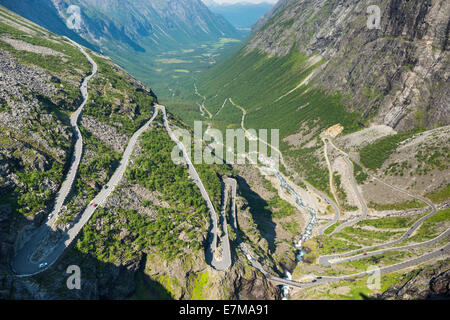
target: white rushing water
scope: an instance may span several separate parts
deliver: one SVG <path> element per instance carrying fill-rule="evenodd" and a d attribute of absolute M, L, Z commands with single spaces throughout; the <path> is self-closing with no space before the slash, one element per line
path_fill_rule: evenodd
<path fill-rule="evenodd" d="M 298 250 L 296 257 L 300 263 L 305 253 L 302 249 L 302 243 L 307 240 L 311 237 L 313 228 L 316 226 L 317 220 L 317 213 L 315 209 L 309 207 L 304 204 L 301 198 L 295 191 L 286 181 L 280 173 L 272 167 L 271 168 L 280 181 L 282 187 L 289 191 L 296 199 L 296 203 L 299 207 L 303 208 L 308 211 L 311 215 L 311 220 L 307 226 L 303 234 L 297 243 L 294 243 L 295 248 Z M 290 292 L 290 287 L 286 285 L 282 285 L 282 300 L 288 300 L 289 290 Z M 291 280 L 292 276 L 290 272 L 286 270 L 286 275 L 285 279 Z"/>
<path fill-rule="evenodd" d="M 282 289 L 282 296 L 283 294 L 282 300 L 288 300 L 289 290 L 290 292 L 290 287 L 286 285 L 283 285 L 281 291 Z M 290 272 L 288 271 L 286 271 L 286 274 L 285 279 L 290 280 L 292 280 L 292 276 Z"/>

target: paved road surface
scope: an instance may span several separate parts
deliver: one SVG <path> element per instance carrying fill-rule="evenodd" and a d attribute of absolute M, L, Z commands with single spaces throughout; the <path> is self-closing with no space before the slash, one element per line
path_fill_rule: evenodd
<path fill-rule="evenodd" d="M 245 244 L 241 243 L 241 247 L 252 266 L 265 275 L 267 279 L 276 283 L 286 285 L 302 288 L 306 288 L 324 283 L 338 281 L 363 276 L 370 274 L 372 272 L 365 272 L 339 277 L 324 277 L 308 283 L 302 283 L 291 280 L 283 279 L 272 275 L 266 272 L 262 266 L 251 254 Z M 375 177 L 378 181 L 397 190 L 427 203 L 432 208 L 432 212 L 418 221 L 398 240 L 384 244 L 352 251 L 347 253 L 324 257 L 319 258 L 324 265 L 329 265 L 330 258 L 336 258 L 351 255 L 366 250 L 395 245 L 401 242 L 410 236 L 422 223 L 426 219 L 434 215 L 437 211 L 433 203 L 422 197 L 414 195 L 397 187 L 391 185 Z M 422 263 L 440 256 L 448 255 L 450 250 L 450 243 L 444 247 L 438 250 L 408 261 L 386 267 L 380 268 L 380 273 L 387 273 L 396 271 Z M 352 179 L 352 183 L 357 193 L 359 199 L 363 206 L 363 216 L 359 219 L 366 218 L 368 209 L 362 196 L 357 188 L 353 173 L 354 168 L 349 159 L 349 155 L 337 147 L 330 141 L 333 147 L 345 155 L 345 159 L 351 170 Z M 294 173 L 294 177 L 298 178 L 311 187 L 323 199 L 328 203 L 333 205 L 336 211 L 336 216 L 330 225 L 338 221 L 340 212 L 337 205 L 330 199 L 324 195 Z M 246 113 L 245 109 L 235 104 L 231 98 L 228 99 L 236 108 L 240 109 L 243 113 L 241 124 L 242 129 L 247 132 L 244 126 Z M 282 165 L 288 169 L 283 159 L 282 152 L 265 141 L 259 140 L 266 144 L 279 153 Z M 406 249 L 411 248 L 417 248 L 431 243 L 428 242 L 406 246 Z M 352 159 L 361 166 L 366 173 L 372 176 L 356 159 Z M 446 232 L 437 238 L 442 239 L 449 235 Z M 318 233 L 321 235 L 326 228 L 321 228 Z M 364 257 L 364 253 L 355 259 L 354 260 Z M 383 252 L 394 249 L 381 250 Z M 237 234 L 237 225 L 234 226 Z M 431 241 L 438 241 L 436 238 Z M 378 250 L 377 254 L 381 253 Z"/>
<path fill-rule="evenodd" d="M 228 237 L 228 233 L 226 233 L 226 237 L 222 239 L 222 259 L 218 260 L 214 257 L 214 253 L 217 247 L 217 238 L 218 216 L 207 192 L 189 156 L 184 145 L 176 138 L 169 125 L 167 118 L 165 106 L 157 105 L 156 108 L 161 110 L 163 114 L 164 125 L 171 139 L 176 143 L 178 147 L 183 153 L 184 159 L 189 171 L 189 174 L 193 182 L 197 185 L 200 190 L 201 194 L 205 201 L 210 213 L 211 228 L 209 236 L 209 240 L 210 242 L 209 247 L 206 251 L 206 261 L 211 264 L 211 266 L 220 271 L 225 270 L 231 265 L 231 255 Z"/>
<path fill-rule="evenodd" d="M 362 207 L 362 211 L 363 211 L 362 215 L 357 218 L 353 220 L 348 221 L 340 225 L 334 230 L 330 233 L 330 237 L 331 236 L 336 233 L 341 231 L 344 228 L 355 224 L 366 219 L 368 214 L 368 208 L 364 199 L 359 190 L 356 182 L 354 178 L 354 168 L 353 163 L 349 160 L 348 156 L 344 156 L 344 159 L 347 164 L 349 168 L 349 174 L 351 183 L 354 190 L 357 195 L 357 196 Z"/>
<path fill-rule="evenodd" d="M 231 225 L 233 230 L 236 235 L 236 240 L 239 245 L 241 249 L 252 266 L 259 271 L 266 277 L 272 276 L 266 272 L 263 267 L 261 263 L 256 259 L 253 256 L 247 245 L 243 243 L 239 235 L 239 231 L 237 214 L 236 201 L 237 187 L 237 183 L 235 179 L 229 178 L 224 178 L 223 183 L 230 186 L 231 196 L 231 212 L 232 220 Z"/>
<path fill-rule="evenodd" d="M 450 228 L 438 236 L 430 240 L 424 242 L 411 244 L 409 245 L 392 247 L 364 253 L 357 254 L 348 258 L 339 258 L 336 260 L 326 260 L 330 264 L 339 264 L 356 260 L 392 251 L 398 251 L 414 249 L 433 244 L 443 240 L 450 236 Z"/>
<path fill-rule="evenodd" d="M 324 144 L 324 153 L 329 173 L 329 180 L 331 191 L 334 197 L 336 202 L 338 201 L 335 192 L 333 182 L 333 173 L 331 163 L 328 156 L 327 140 L 326 139 L 322 139 L 322 140 Z M 323 235 L 325 230 L 332 225 L 338 222 L 338 221 L 340 217 L 340 210 L 337 204 L 334 202 L 327 201 L 327 203 L 331 204 L 333 207 L 336 213 L 334 219 L 330 221 L 330 222 L 323 226 L 318 229 L 318 235 Z"/>
<path fill-rule="evenodd" d="M 198 91 L 198 89 L 195 83 L 194 84 L 195 94 L 203 99 L 201 103 L 202 104 L 198 104 L 202 116 L 205 116 L 204 111 L 206 111 L 207 112 L 210 119 L 214 118 L 213 117 L 209 110 L 205 107 L 206 97 L 201 95 Z"/>
<path fill-rule="evenodd" d="M 48 226 L 52 226 L 56 221 L 63 205 L 73 186 L 81 160 L 83 149 L 83 142 L 81 133 L 78 127 L 78 122 L 83 109 L 87 102 L 88 97 L 87 84 L 97 72 L 98 68 L 96 63 L 94 61 L 85 51 L 82 47 L 68 38 L 67 39 L 75 46 L 79 49 L 92 65 L 92 71 L 89 76 L 85 77 L 80 87 L 80 89 L 83 99 L 83 101 L 77 110 L 71 115 L 70 121 L 73 133 L 76 140 L 70 167 L 65 179 L 57 195 L 54 207 L 50 215 L 49 214 L 50 219 L 46 222 Z"/>
<path fill-rule="evenodd" d="M 318 232 L 320 236 L 323 234 L 325 229 L 338 221 L 340 217 L 340 210 L 338 205 L 326 195 L 322 192 L 318 190 L 308 182 L 302 178 L 297 175 L 297 173 L 289 168 L 289 167 L 285 162 L 281 151 L 277 148 L 266 141 L 263 140 L 258 137 L 253 137 L 262 143 L 266 145 L 279 154 L 280 162 L 286 169 L 287 171 L 291 173 L 294 178 L 299 180 L 316 193 L 318 196 L 320 198 L 332 206 L 335 211 L 335 216 L 332 221 L 325 226 L 321 227 Z M 232 105 L 241 110 L 243 114 L 241 120 L 241 127 L 247 135 L 252 136 L 252 134 L 245 129 L 245 124 L 246 110 L 242 107 L 234 103 L 231 97 L 228 100 Z"/>
<path fill-rule="evenodd" d="M 282 279 L 275 277 L 268 277 L 268 279 L 278 284 L 282 284 L 304 289 L 322 284 L 336 282 L 343 280 L 347 280 L 355 278 L 362 277 L 373 274 L 373 271 L 367 271 L 354 274 L 337 277 L 324 277 L 321 279 L 315 279 L 315 282 L 298 282 L 290 280 Z M 437 250 L 414 259 L 413 259 L 393 265 L 388 266 L 380 268 L 380 274 L 390 273 L 394 272 L 411 267 L 412 267 L 430 260 L 441 257 L 446 256 L 450 254 L 450 244 L 447 245 Z"/>
<path fill-rule="evenodd" d="M 324 277 L 321 279 L 317 279 L 313 282 L 303 283 L 274 276 L 265 271 L 261 263 L 253 257 L 249 249 L 239 238 L 237 216 L 235 204 L 236 190 L 236 181 L 233 179 L 228 179 L 224 182 L 231 185 L 232 195 L 232 214 L 234 218 L 232 225 L 238 238 L 241 248 L 252 266 L 259 271 L 269 280 L 278 284 L 287 285 L 300 288 L 306 288 L 325 283 L 343 280 L 369 275 L 372 272 L 363 272 L 355 274 L 338 277 Z M 448 255 L 450 250 L 450 243 L 444 247 L 440 249 L 417 258 L 393 265 L 380 268 L 380 273 L 389 273 L 413 266 L 440 256 Z M 379 250 L 369 254 L 366 256 L 374 255 L 389 251 L 404 250 L 412 249 L 426 246 L 444 239 L 450 235 L 450 229 L 434 239 L 421 243 L 413 244 L 401 247 L 390 248 L 383 250 Z M 434 209 L 433 212 L 416 222 L 409 231 L 405 233 L 402 237 L 396 241 L 378 246 L 372 246 L 378 248 L 386 246 L 396 245 L 410 236 L 414 230 L 418 228 L 425 220 L 435 214 L 435 207 L 431 202 L 424 200 Z M 354 187 L 363 206 L 363 215 L 360 219 L 366 219 L 368 209 L 362 196 L 357 188 L 356 182 L 353 177 L 352 182 Z M 354 177 L 353 173 L 354 169 L 353 165 L 346 154 L 346 161 L 349 166 L 351 176 Z M 342 261 L 351 261 L 364 258 L 366 255 L 360 254 Z M 327 257 L 320 257 L 318 262 L 323 264 L 324 260 L 328 263 Z M 349 255 L 348 252 L 339 256 Z M 330 257 L 336 258 L 337 254 Z M 328 204 L 333 202 L 329 199 Z M 360 252 L 362 249 L 354 251 Z M 315 192 L 320 193 L 317 189 Z"/>
<path fill-rule="evenodd" d="M 232 209 L 233 221 L 232 226 L 234 229 L 241 248 L 252 266 L 259 271 L 269 280 L 277 284 L 290 286 L 304 289 L 326 283 L 341 281 L 373 274 L 373 271 L 362 272 L 354 274 L 337 277 L 323 277 L 312 282 L 312 280 L 308 282 L 299 282 L 297 281 L 284 279 L 273 275 L 265 271 L 261 263 L 253 257 L 251 252 L 245 244 L 240 241 L 238 230 L 238 223 L 235 203 L 236 193 L 236 181 L 233 179 L 227 179 L 223 181 L 231 186 L 232 196 Z M 439 257 L 449 255 L 450 253 L 450 244 L 447 245 L 437 250 L 414 259 L 409 260 L 401 263 L 380 268 L 380 274 L 395 272 Z M 389 249 L 390 250 L 404 250 L 418 248 L 441 240 L 450 235 L 450 228 L 449 230 L 436 238 L 423 243 L 409 245 L 407 246 Z M 364 257 L 364 255 L 360 255 L 352 260 L 360 259 Z M 379 252 L 373 254 L 379 254 Z"/>
<path fill-rule="evenodd" d="M 165 107 L 157 105 L 151 119 L 132 136 L 122 157 L 122 160 L 107 184 L 108 188 L 104 188 L 93 200 L 89 206 L 84 211 L 75 224 L 50 248 L 45 248 L 46 253 L 44 258 L 37 261 L 32 261 L 31 257 L 41 246 L 43 240 L 47 238 L 50 233 L 54 232 L 51 228 L 51 223 L 56 218 L 55 216 L 37 230 L 16 254 L 11 263 L 13 272 L 22 277 L 34 275 L 43 272 L 52 266 L 75 238 L 92 216 L 97 208 L 103 205 L 106 200 L 112 193 L 121 180 L 129 162 L 129 160 L 140 135 L 149 128 L 150 124 L 156 117 L 160 109 L 163 114 L 164 124 L 169 135 L 178 145 L 185 155 L 187 154 L 182 143 L 177 140 L 169 126 Z M 211 214 L 211 218 L 213 222 L 212 234 L 213 235 L 210 249 L 212 253 L 216 249 L 217 237 L 217 216 L 213 206 L 195 168 L 188 157 L 186 159 L 191 177 L 198 186 L 207 204 Z M 228 238 L 228 229 L 225 236 L 222 240 L 223 246 L 223 255 L 221 260 L 212 259 L 212 266 L 219 270 L 226 270 L 231 264 L 231 256 Z M 82 90 L 87 90 L 87 81 L 83 83 L 86 85 L 82 85 Z M 40 263 L 46 263 L 45 267 L 39 268 Z M 96 208 L 92 204 L 97 204 Z"/>
<path fill-rule="evenodd" d="M 223 231 L 221 241 L 221 245 L 222 255 L 225 255 L 225 258 L 218 259 L 214 258 L 211 263 L 214 268 L 218 270 L 223 270 L 228 269 L 231 265 L 232 261 L 231 261 L 231 253 L 229 237 L 228 230 L 228 225 L 226 215 L 227 206 L 228 202 L 228 191 L 225 183 L 222 182 L 222 203 L 221 207 L 220 218 L 222 221 L 222 227 Z M 226 257 L 230 257 L 228 260 Z"/>
<path fill-rule="evenodd" d="M 52 229 L 58 218 L 58 216 L 73 186 L 77 174 L 83 151 L 83 142 L 81 133 L 78 127 L 78 122 L 83 109 L 87 102 L 88 96 L 87 86 L 89 81 L 94 77 L 98 70 L 97 64 L 85 51 L 81 46 L 65 36 L 65 38 L 76 46 L 92 65 L 92 71 L 83 81 L 80 87 L 80 91 L 82 95 L 83 99 L 81 104 L 71 116 L 70 122 L 75 139 L 75 143 L 72 157 L 70 167 L 66 176 L 56 197 L 54 207 L 45 224 L 38 228 L 27 244 L 18 252 L 16 257 L 12 263 L 12 267 L 15 272 L 21 274 L 34 273 L 38 271 L 38 263 L 34 264 L 34 267 L 23 261 L 25 255 L 27 261 L 34 250 L 30 252 L 31 248 L 37 248 L 41 241 Z"/>
<path fill-rule="evenodd" d="M 39 247 L 42 241 L 49 233 L 54 232 L 46 225 L 41 226 L 27 243 L 16 253 L 11 265 L 13 270 L 17 275 L 24 276 L 29 276 L 43 272 L 54 264 L 68 246 L 69 246 L 92 216 L 97 208 L 103 205 L 106 200 L 112 193 L 121 180 L 126 169 L 135 146 L 140 135 L 149 128 L 149 126 L 156 116 L 158 112 L 155 110 L 154 114 L 150 120 L 137 131 L 132 136 L 122 157 L 122 160 L 107 184 L 108 188 L 104 188 L 93 200 L 89 206 L 85 209 L 81 216 L 77 221 L 57 243 L 53 249 L 49 249 L 48 255 L 43 259 L 39 261 L 31 261 L 30 257 Z M 49 265 L 43 268 L 39 268 L 39 264 L 45 262 Z M 91 204 L 96 204 L 99 206 L 95 207 Z"/>
<path fill-rule="evenodd" d="M 111 194 L 122 178 L 139 136 L 146 130 L 157 115 L 156 108 L 154 114 L 150 120 L 137 131 L 133 135 L 128 143 L 127 147 L 122 156 L 122 160 L 107 184 L 109 188 L 104 188 L 84 211 L 75 224 L 51 247 L 44 248 L 46 253 L 39 260 L 35 261 L 32 257 L 37 250 L 41 250 L 42 241 L 54 232 L 51 227 L 57 217 L 55 214 L 47 223 L 38 228 L 26 244 L 19 249 L 11 263 L 12 270 L 19 276 L 31 276 L 42 272 L 46 270 L 54 264 L 64 251 L 68 247 L 91 217 L 95 211 L 97 207 L 102 205 Z M 97 72 L 97 67 L 95 63 L 78 44 L 74 43 L 90 61 L 93 65 L 93 73 L 83 81 L 80 89 L 85 99 L 83 103 L 77 111 L 76 115 L 71 117 L 72 126 L 76 128 L 79 139 L 77 141 L 78 147 L 75 148 L 75 158 L 80 157 L 76 161 L 79 163 L 82 151 L 82 143 L 81 134 L 77 126 L 79 116 L 88 96 L 87 91 L 87 85 L 89 80 Z M 66 182 L 75 178 L 76 172 L 72 165 L 63 187 L 65 186 L 64 192 L 69 192 L 70 188 Z M 46 263 L 45 267 L 39 268 L 40 263 Z M 93 207 L 94 203 L 99 206 Z"/>

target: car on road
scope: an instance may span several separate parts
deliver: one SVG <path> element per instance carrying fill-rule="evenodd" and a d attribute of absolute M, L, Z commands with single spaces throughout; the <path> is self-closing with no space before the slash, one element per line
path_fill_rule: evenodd
<path fill-rule="evenodd" d="M 313 283 L 318 281 L 315 279 L 312 280 Z"/>
<path fill-rule="evenodd" d="M 49 264 L 45 262 L 40 264 L 39 265 L 40 270 L 41 269 L 47 266 Z"/>
<path fill-rule="evenodd" d="M 99 205 L 95 203 L 93 205 L 94 209 L 95 208 Z"/>
<path fill-rule="evenodd" d="M 364 252 L 363 255 L 366 256 L 367 256 L 367 252 Z"/>
<path fill-rule="evenodd" d="M 317 277 L 317 279 L 322 279 L 322 276 L 318 276 L 320 277 Z"/>

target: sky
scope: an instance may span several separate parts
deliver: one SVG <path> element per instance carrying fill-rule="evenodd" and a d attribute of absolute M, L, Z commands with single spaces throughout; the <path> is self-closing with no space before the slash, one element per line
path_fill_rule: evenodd
<path fill-rule="evenodd" d="M 214 0 L 214 2 L 222 4 L 224 3 L 228 4 L 244 2 L 251 3 L 259 3 L 264 2 L 271 3 L 275 3 L 279 0 Z"/>

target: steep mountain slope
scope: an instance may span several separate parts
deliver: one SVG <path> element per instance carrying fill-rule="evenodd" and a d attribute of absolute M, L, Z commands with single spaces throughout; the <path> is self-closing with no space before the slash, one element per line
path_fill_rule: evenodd
<path fill-rule="evenodd" d="M 367 19 L 365 2 L 359 1 L 334 2 L 320 1 L 292 1 L 281 3 L 275 9 L 265 25 L 255 35 L 240 55 L 229 60 L 242 64 L 257 52 L 271 58 L 265 60 L 273 63 L 294 54 L 310 59 L 310 65 L 299 62 L 297 70 L 307 69 L 319 61 L 322 67 L 310 77 L 305 77 L 314 89 L 320 89 L 330 94 L 338 93 L 343 96 L 342 103 L 350 111 L 356 111 L 364 117 L 400 130 L 409 130 L 420 126 L 431 128 L 449 123 L 448 115 L 445 111 L 448 106 L 449 87 L 447 82 L 449 64 L 448 43 L 448 19 L 449 5 L 447 1 L 434 1 L 431 6 L 426 2 L 412 2 L 392 1 L 383 1 L 380 5 L 382 16 L 380 30 L 369 30 L 366 25 Z M 284 86 L 284 91 L 273 92 L 273 100 L 295 88 L 302 80 L 298 71 L 297 85 Z M 231 72 L 227 72 L 221 79 L 233 79 Z M 262 58 L 255 58 L 260 60 L 259 64 L 261 68 L 265 65 Z M 291 95 L 299 96 L 300 88 Z M 241 70 L 246 67 L 242 65 L 234 70 Z M 218 83 L 216 88 L 220 88 L 225 83 Z M 284 100 L 293 99 L 288 95 Z M 270 82 L 265 83 L 269 90 Z M 218 69 L 217 74 L 223 71 Z"/>
<path fill-rule="evenodd" d="M 204 75 L 197 82 L 198 102 L 214 116 L 197 114 L 215 128 L 280 129 L 280 148 L 284 161 L 280 170 L 307 206 L 314 208 L 309 230 L 304 222 L 295 227 L 294 220 L 289 224 L 275 217 L 274 210 L 263 214 L 265 195 L 259 204 L 248 190 L 260 190 L 260 182 L 253 178 L 238 181 L 241 194 L 248 202 L 252 213 L 257 216 L 261 234 L 269 245 L 268 254 L 281 250 L 279 230 L 302 230 L 298 238 L 309 234 L 312 238 L 302 242 L 301 260 L 295 268 L 295 260 L 276 261 L 292 273 L 292 278 L 300 283 L 364 271 L 371 267 L 384 267 L 431 252 L 443 252 L 448 249 L 450 156 L 448 147 L 449 117 L 449 58 L 448 43 L 450 7 L 448 1 L 379 1 L 381 16 L 380 30 L 369 28 L 367 23 L 372 18 L 367 12 L 369 4 L 365 1 L 284 0 L 280 2 L 256 24 L 255 33 L 242 50 Z M 355 298 L 354 292 L 368 293 L 366 278 L 356 281 L 343 279 L 338 284 L 323 284 L 305 291 L 296 288 L 290 295 L 295 298 Z M 364 252 L 403 236 L 407 244 L 434 239 L 417 249 Z M 288 197 L 277 179 L 261 164 L 259 168 L 284 199 L 298 209 L 296 200 Z M 379 294 L 406 274 L 394 273 L 382 278 L 383 286 L 377 290 Z M 410 227 L 423 215 L 429 215 L 421 227 Z M 350 256 L 360 250 L 357 258 L 340 259 L 339 255 Z M 320 264 L 326 255 L 332 255 L 330 264 Z M 184 116 L 189 113 L 180 109 L 179 114 Z M 311 212 L 300 208 L 304 216 Z"/>
<path fill-rule="evenodd" d="M 449 124 L 445 110 L 448 105 L 448 67 L 449 3 L 445 1 L 422 2 L 416 1 L 412 2 L 396 1 L 384 1 L 379 4 L 382 13 L 380 29 L 369 30 L 366 25 L 368 18 L 366 13 L 367 5 L 360 1 L 340 2 L 314 1 L 314 7 L 308 1 L 290 1 L 286 8 L 271 18 L 270 22 L 253 38 L 248 48 L 276 55 L 286 55 L 294 45 L 301 53 L 318 55 L 327 62 L 322 71 L 314 79 L 318 86 L 330 92 L 339 92 L 343 95 L 352 95 L 344 102 L 353 106 L 366 117 L 373 116 L 375 121 L 388 125 L 396 129 L 405 130 L 419 126 L 432 127 Z"/>
<path fill-rule="evenodd" d="M 0 296 L 4 299 L 68 299 L 160 298 L 215 298 L 250 297 L 273 298 L 278 295 L 277 289 L 242 262 L 235 263 L 228 274 L 219 273 L 208 266 L 204 257 L 208 231 L 208 211 L 199 190 L 189 177 L 187 167 L 172 163 L 170 155 L 175 144 L 168 136 L 160 113 L 138 139 L 125 173 L 118 186 L 83 227 L 73 243 L 51 268 L 34 277 L 20 278 L 13 275 L 10 265 L 17 255 L 44 226 L 45 237 L 38 238 L 38 247 L 26 261 L 45 261 L 54 248 L 79 221 L 85 209 L 94 207 L 90 201 L 106 190 L 114 190 L 108 182 L 124 159 L 125 148 L 132 142 L 131 136 L 153 116 L 156 97 L 150 90 L 105 57 L 84 49 L 99 68 L 86 85 L 89 97 L 77 125 L 80 129 L 83 149 L 81 160 L 72 190 L 56 218 L 49 216 L 62 183 L 72 162 L 75 142 L 80 141 L 70 122 L 70 118 L 83 100 L 81 92 L 86 77 L 92 73 L 93 67 L 79 48 L 65 38 L 56 35 L 0 6 L 0 214 Z M 220 201 L 220 175 L 229 174 L 229 169 L 223 166 L 197 168 L 216 207 Z M 82 271 L 82 290 L 68 290 L 66 269 L 71 265 L 78 265 Z M 182 122 L 169 113 L 170 126 L 186 128 Z M 55 221 L 51 228 L 45 229 L 48 221 Z"/>
<path fill-rule="evenodd" d="M 268 12 L 262 17 L 253 25 L 252 30 L 253 31 L 259 30 L 264 24 L 266 24 L 270 17 L 274 16 L 277 14 L 286 7 L 290 0 L 280 0 L 271 8 L 272 9 Z"/>
<path fill-rule="evenodd" d="M 1 0 L 0 4 L 28 19 L 49 30 L 57 34 L 67 36 L 77 42 L 94 50 L 95 45 L 90 43 L 68 27 L 65 21 L 61 19 L 57 10 L 51 0 L 29 0 L 17 1 Z"/>
<path fill-rule="evenodd" d="M 294 298 L 359 298 L 370 295 L 405 297 L 404 292 L 396 287 L 382 295 L 389 286 L 412 279 L 404 270 L 441 261 L 411 283 L 425 283 L 422 279 L 432 277 L 433 285 L 419 293 L 422 297 L 447 293 L 442 286 L 448 276 L 443 269 L 448 268 L 450 221 L 448 177 L 450 173 L 448 141 L 450 126 L 433 128 L 433 123 L 422 123 L 434 129 L 400 132 L 380 123 L 379 117 L 365 118 L 364 106 L 348 103 L 354 96 L 342 94 L 343 89 L 327 88 L 321 75 L 332 63 L 319 54 L 298 51 L 291 37 L 271 36 L 275 30 L 282 31 L 302 22 L 294 19 L 274 24 L 284 5 L 306 5 L 305 9 L 320 8 L 321 1 L 289 1 L 278 7 L 279 13 L 268 19 L 268 23 L 240 53 L 205 76 L 193 92 L 199 99 L 195 116 L 218 128 L 280 128 L 283 160 L 279 173 L 263 165 L 195 165 L 200 177 L 193 176 L 186 166 L 174 164 L 170 156 L 175 143 L 168 134 L 170 128 L 187 128 L 175 115 L 154 114 L 155 95 L 108 59 L 88 50 L 85 55 L 73 44 L 1 8 L 1 99 L 0 119 L 4 119 L 0 138 L 2 185 L 0 203 L 1 251 L 0 294 L 6 298 L 179 298 L 183 299 L 222 298 L 279 298 L 279 283 L 292 285 L 291 291 L 283 288 L 284 295 Z M 99 69 L 87 86 L 89 97 L 79 123 L 84 150 L 75 185 L 52 230 L 33 254 L 33 260 L 45 261 L 46 248 L 51 247 L 74 226 L 85 208 L 98 208 L 77 239 L 56 264 L 39 275 L 28 279 L 17 279 L 12 275 L 7 263 L 26 247 L 28 238 L 47 217 L 71 159 L 75 136 L 68 120 L 80 103 L 84 80 L 93 70 L 86 56 L 91 57 Z M 205 206 L 204 193 L 210 194 L 212 205 L 222 216 L 218 233 L 229 235 L 232 266 L 225 271 L 214 270 L 207 262 L 211 211 Z M 137 141 L 123 178 L 111 189 L 110 179 L 121 165 L 133 136 L 144 123 L 149 124 Z M 68 290 L 66 269 L 70 265 L 81 266 L 83 290 Z M 379 289 L 369 289 L 367 269 L 379 266 L 383 272 Z M 228 202 L 222 179 L 231 175 L 237 180 L 237 190 Z M 116 190 L 103 202 L 90 202 L 109 190 Z M 202 194 L 194 181 L 204 180 L 206 190 Z M 368 95 L 374 100 L 379 95 L 368 89 Z M 268 36 L 268 43 L 260 43 L 258 38 Z M 292 279 L 281 283 L 283 274 Z"/>
<path fill-rule="evenodd" d="M 152 86 L 160 96 L 168 97 L 176 85 L 170 82 L 178 82 L 186 78 L 190 79 L 197 72 L 208 68 L 223 54 L 222 50 L 242 38 L 246 34 L 238 31 L 223 17 L 213 13 L 199 0 L 114 0 L 110 1 L 90 0 L 27 0 L 23 1 L 1 0 L 1 4 L 57 34 L 65 35 L 83 44 L 89 43 L 89 47 L 109 56 L 118 64 L 146 84 Z M 161 79 L 155 83 L 151 83 L 154 78 Z"/>
<path fill-rule="evenodd" d="M 200 0 L 188 1 L 184 0 L 180 1 L 163 0 L 151 1 L 114 1 L 84 0 L 78 2 L 82 13 L 81 34 L 92 42 L 98 42 L 104 46 L 104 40 L 117 40 L 117 36 L 124 35 L 123 42 L 127 42 L 127 38 L 131 40 L 129 44 L 139 51 L 142 47 L 152 50 L 166 50 L 175 46 L 189 44 L 193 42 L 215 39 L 226 36 L 233 37 L 237 34 L 234 28 L 222 17 L 212 14 Z M 68 17 L 66 11 L 71 1 L 55 0 L 54 3 L 60 14 L 64 19 Z"/>

